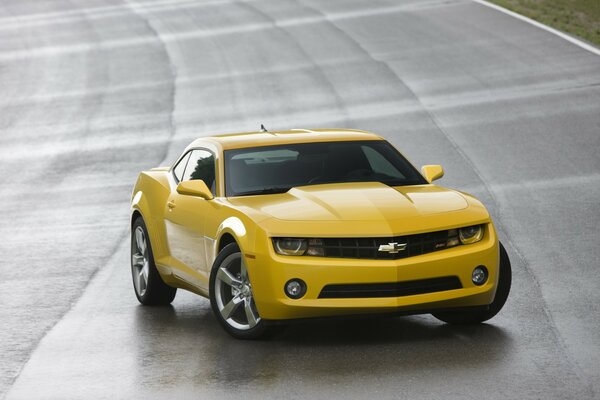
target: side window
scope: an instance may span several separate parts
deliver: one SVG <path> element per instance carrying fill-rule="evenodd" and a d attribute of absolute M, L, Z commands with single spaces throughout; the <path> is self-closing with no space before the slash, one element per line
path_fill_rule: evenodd
<path fill-rule="evenodd" d="M 193 150 L 189 158 L 182 180 L 193 180 L 202 179 L 214 195 L 216 194 L 215 169 L 215 159 L 212 153 L 204 150 Z"/>
<path fill-rule="evenodd" d="M 401 172 L 393 165 L 380 153 L 376 150 L 368 146 L 361 146 L 366 157 L 371 167 L 372 171 L 378 174 L 383 174 L 393 178 L 398 178 L 403 179 L 405 178 Z"/>
<path fill-rule="evenodd" d="M 190 152 L 188 152 L 179 162 L 175 167 L 174 166 L 173 172 L 178 181 L 181 181 L 190 156 Z"/>

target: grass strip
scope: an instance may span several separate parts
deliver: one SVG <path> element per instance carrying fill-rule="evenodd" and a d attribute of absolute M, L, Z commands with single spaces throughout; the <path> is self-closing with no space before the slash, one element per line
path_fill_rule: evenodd
<path fill-rule="evenodd" d="M 493 3 L 520 14 L 594 44 L 600 47 L 600 0 L 488 0 Z"/>

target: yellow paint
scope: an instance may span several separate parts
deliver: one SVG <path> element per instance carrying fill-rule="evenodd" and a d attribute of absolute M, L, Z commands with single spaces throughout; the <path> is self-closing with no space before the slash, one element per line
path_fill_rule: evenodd
<path fill-rule="evenodd" d="M 422 173 L 426 180 L 430 183 L 434 181 L 435 180 L 440 179 L 444 176 L 444 172 L 443 168 L 439 165 L 424 165 L 421 169 Z"/>
<path fill-rule="evenodd" d="M 153 169 L 140 174 L 132 195 L 132 211 L 142 214 L 147 226 L 157 266 L 165 283 L 207 296 L 211 266 L 218 253 L 221 238 L 227 234 L 235 238 L 245 257 L 259 314 L 264 319 L 285 319 L 376 312 L 402 311 L 490 304 L 494 298 L 498 276 L 499 246 L 494 227 L 489 215 L 483 204 L 470 195 L 430 184 L 390 188 L 380 183 L 348 183 L 302 186 L 281 194 L 224 198 L 222 150 L 236 148 L 294 143 L 358 140 L 384 140 L 379 136 L 368 132 L 344 130 L 294 130 L 285 132 L 232 134 L 198 139 L 186 148 L 206 148 L 215 154 L 217 177 L 217 193 L 213 199 L 177 193 L 177 183 L 168 168 Z M 273 249 L 271 237 L 384 237 L 406 235 L 464 227 L 476 224 L 485 225 L 484 236 L 480 242 L 398 260 L 366 260 L 277 255 Z M 396 282 L 446 276 L 459 276 L 463 289 L 394 298 L 317 299 L 321 290 L 326 284 Z M 284 295 L 284 285 L 290 278 L 301 278 L 309 286 L 306 295 L 297 301 Z M 486 265 L 491 277 L 484 286 L 471 284 L 471 272 L 477 265 Z M 440 177 L 444 171 L 438 166 L 429 166 L 422 171 L 428 182 Z M 207 188 L 193 185 L 185 189 L 206 193 Z"/>
<path fill-rule="evenodd" d="M 212 200 L 213 196 L 210 190 L 202 180 L 190 180 L 186 181 L 183 181 L 178 184 L 176 190 L 178 194 L 184 195 L 200 197 L 206 200 Z"/>

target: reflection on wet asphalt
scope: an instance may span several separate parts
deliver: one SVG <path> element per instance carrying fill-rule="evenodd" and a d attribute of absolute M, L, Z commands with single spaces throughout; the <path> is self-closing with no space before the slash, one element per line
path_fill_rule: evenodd
<path fill-rule="evenodd" d="M 137 307 L 135 313 L 136 331 L 143 333 L 136 345 L 137 358 L 144 367 L 137 369 L 137 381 L 152 385 L 157 384 L 156 377 L 162 375 L 164 380 L 161 384 L 174 387 L 191 386 L 198 388 L 213 388 L 217 391 L 248 388 L 285 393 L 285 385 L 296 386 L 294 382 L 314 383 L 318 385 L 335 385 L 350 382 L 371 381 L 374 376 L 378 381 L 397 380 L 397 390 L 411 382 L 411 377 L 455 369 L 479 370 L 505 363 L 511 346 L 510 335 L 501 328 L 486 324 L 474 327 L 454 327 L 442 324 L 427 316 L 319 321 L 291 324 L 266 341 L 241 341 L 233 339 L 224 333 L 212 315 L 207 302 L 199 301 L 203 307 L 179 310 L 174 307 L 149 308 Z M 379 391 L 389 394 L 389 388 L 383 388 Z"/>

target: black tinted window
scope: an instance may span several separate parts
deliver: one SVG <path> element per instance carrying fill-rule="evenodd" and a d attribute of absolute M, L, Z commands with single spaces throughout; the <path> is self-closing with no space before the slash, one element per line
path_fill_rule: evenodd
<path fill-rule="evenodd" d="M 315 184 L 353 182 L 380 182 L 393 186 L 420 184 L 427 183 L 411 164 L 387 142 L 382 140 L 368 141 L 328 142 L 281 145 L 231 150 L 224 151 L 225 160 L 226 196 L 233 196 L 284 192 L 293 187 Z"/>
<path fill-rule="evenodd" d="M 215 159 L 213 154 L 205 150 L 193 150 L 191 154 L 182 180 L 203 180 L 207 186 L 211 190 L 214 196 L 216 191 L 215 172 Z"/>

